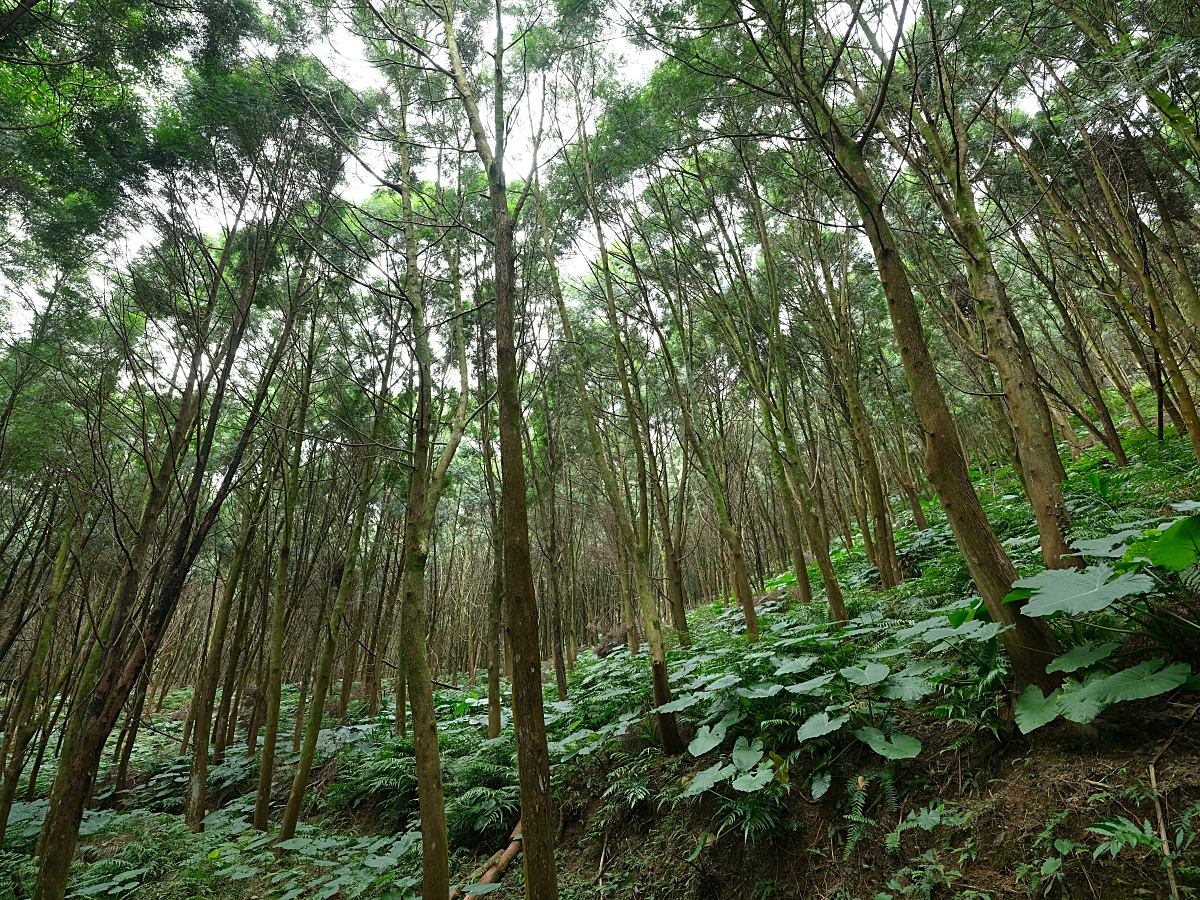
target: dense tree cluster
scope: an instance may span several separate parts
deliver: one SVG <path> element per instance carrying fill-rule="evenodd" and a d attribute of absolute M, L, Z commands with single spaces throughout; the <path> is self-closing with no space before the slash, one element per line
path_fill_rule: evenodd
<path fill-rule="evenodd" d="M 688 641 L 686 609 L 729 595 L 756 636 L 756 603 L 770 573 L 795 572 L 797 602 L 826 604 L 832 623 L 850 618 L 830 555 L 861 540 L 882 589 L 907 577 L 892 528 L 944 514 L 991 619 L 1014 626 L 1000 635 L 1017 686 L 1056 687 L 1054 634 L 1009 595 L 1017 572 L 974 492 L 972 473 L 1011 462 L 1035 514 L 1046 568 L 1077 567 L 1059 445 L 1126 461 L 1119 430 L 1173 426 L 1200 456 L 1200 130 L 1200 25 L 1188 4 L 996 3 L 642 0 L 619 22 L 589 0 L 516 6 L 364 1 L 337 8 L 211 0 L 181 4 L 22 1 L 0 20 L 0 220 L 4 339 L 0 352 L 0 824 L 49 758 L 59 760 L 39 847 L 38 900 L 60 900 L 105 752 L 119 760 L 118 792 L 143 718 L 174 686 L 195 686 L 179 753 L 191 752 L 186 821 L 203 828 L 208 770 L 236 741 L 262 753 L 254 827 L 295 834 L 321 723 L 361 701 L 416 738 L 426 897 L 446 896 L 450 888 L 433 685 L 487 680 L 490 736 L 516 719 L 528 896 L 556 897 L 542 684 L 544 659 L 561 699 L 581 647 L 645 646 L 661 747 L 681 752 L 664 648 Z M 374 81 L 356 85 L 322 62 L 329 34 L 362 47 Z M 613 55 L 618 35 L 656 63 L 640 81 Z M 283 752 L 301 753 L 291 788 L 275 782 Z M 295 722 L 280 718 L 283 684 L 300 691 Z M 1157 422 L 1135 401 L 1156 394 Z"/>

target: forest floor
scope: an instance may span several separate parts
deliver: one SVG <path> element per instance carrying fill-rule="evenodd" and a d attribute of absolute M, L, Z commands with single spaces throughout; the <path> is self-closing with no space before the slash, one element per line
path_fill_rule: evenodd
<path fill-rule="evenodd" d="M 1175 879 L 1182 897 L 1200 886 L 1192 845 L 1200 786 L 1200 724 L 1195 721 L 1196 704 L 1135 702 L 1108 718 L 1101 742 L 1084 741 L 1064 723 L 977 753 L 946 751 L 955 734 L 936 724 L 906 728 L 923 741 L 923 753 L 909 762 L 895 786 L 899 803 L 891 808 L 882 792 L 867 801 L 864 833 L 850 853 L 845 852 L 850 826 L 845 793 L 832 791 L 818 802 L 801 792 L 791 793 L 775 834 L 747 846 L 737 833 L 725 834 L 691 860 L 699 835 L 714 834 L 715 804 L 703 803 L 682 812 L 655 810 L 652 804 L 615 812 L 603 799 L 580 792 L 566 807 L 570 823 L 559 846 L 573 897 L 744 898 L 963 898 L 967 900 L 1015 897 L 1166 898 L 1170 890 L 1163 855 L 1148 843 L 1092 858 L 1104 838 L 1089 827 L 1123 818 L 1143 829 L 1158 826 L 1147 767 L 1160 750 L 1167 749 L 1156 762 L 1158 791 L 1171 832 Z M 852 789 L 879 764 L 861 747 L 837 762 L 832 776 Z M 937 822 L 927 830 L 910 823 L 934 810 Z M 496 897 L 522 897 L 517 887 Z"/>
<path fill-rule="evenodd" d="M 899 528 L 896 537 L 907 579 L 883 592 L 860 548 L 839 550 L 836 562 L 854 621 L 841 633 L 829 628 L 821 601 L 806 607 L 787 600 L 794 575 L 768 581 L 759 609 L 760 641 L 748 644 L 739 610 L 717 601 L 690 614 L 693 647 L 668 653 L 674 701 L 689 752 L 668 758 L 655 748 L 646 658 L 581 653 L 564 702 L 547 686 L 547 720 L 557 804 L 561 898 L 573 900 L 613 897 L 892 900 L 900 898 L 1162 898 L 1192 895 L 1200 885 L 1200 696 L 1193 681 L 1107 697 L 1089 727 L 1058 718 L 1023 735 L 1014 718 L 1005 662 L 947 528 L 931 509 L 931 529 Z M 209 791 L 217 807 L 199 836 L 187 831 L 180 814 L 189 758 L 176 756 L 188 691 L 170 693 L 137 739 L 130 789 L 116 794 L 106 773 L 84 827 L 70 888 L 71 897 L 231 898 L 414 897 L 419 869 L 412 743 L 395 736 L 390 710 L 372 719 L 361 704 L 323 729 L 303 826 L 281 849 L 248 825 L 256 780 L 255 757 L 240 746 L 210 770 Z M 1186 441 L 1139 432 L 1128 437 L 1131 466 L 1117 471 L 1098 450 L 1071 464 L 1066 493 L 1079 537 L 1101 547 L 1114 534 L 1106 560 L 1137 558 L 1139 533 L 1152 537 L 1200 498 L 1200 477 Z M 511 727 L 488 741 L 483 687 L 437 694 L 454 877 L 462 879 L 503 846 L 520 815 Z M 1117 677 L 1116 659 L 1153 679 L 1181 662 L 1200 672 L 1194 570 L 1178 576 L 1157 574 L 1151 596 L 1127 597 L 1098 612 L 1053 620 L 1066 648 L 1062 667 L 1083 689 Z M 1036 527 L 1009 468 L 976 475 L 990 517 L 1024 576 L 1039 572 Z M 0 899 L 28 896 L 36 869 L 31 855 L 54 768 L 43 768 L 33 802 L 17 803 L 0 860 Z M 274 799 L 282 805 L 295 767 L 289 734 Z M 523 897 L 520 865 L 514 865 L 492 898 Z"/>

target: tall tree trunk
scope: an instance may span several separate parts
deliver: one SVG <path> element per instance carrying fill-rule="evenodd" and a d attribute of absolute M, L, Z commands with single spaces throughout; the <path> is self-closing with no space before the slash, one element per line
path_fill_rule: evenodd
<path fill-rule="evenodd" d="M 265 698 L 265 730 L 253 820 L 254 829 L 267 831 L 281 715 L 286 603 L 291 572 L 293 533 L 310 395 L 311 379 L 316 357 L 316 319 L 314 315 L 309 327 L 308 354 L 301 368 L 301 380 L 297 390 L 298 412 L 293 422 L 294 434 L 290 458 L 283 470 L 283 502 L 281 531 L 276 563 L 270 613 L 270 629 Z M 282 443 L 281 456 L 286 453 L 288 429 L 280 429 L 279 439 Z"/>
<path fill-rule="evenodd" d="M 616 521 L 614 541 L 625 548 L 633 568 L 633 590 L 637 596 L 645 627 L 651 665 L 651 674 L 657 729 L 664 751 L 672 755 L 681 753 L 684 747 L 673 712 L 660 712 L 661 706 L 671 701 L 660 618 L 648 568 L 648 548 L 638 537 L 616 476 L 605 452 L 580 357 L 558 279 L 551 238 L 539 196 L 535 196 L 535 205 L 543 238 L 543 245 L 550 271 L 552 291 L 557 306 L 565 340 L 568 346 L 582 414 L 588 431 L 593 457 Z M 610 326 L 617 327 L 610 279 L 607 290 Z M 632 403 L 627 381 L 622 374 L 623 392 L 632 423 Z M 607 258 L 602 245 L 602 269 L 608 273 Z M 628 625 L 630 641 L 636 640 L 636 628 Z M 618 368 L 623 374 L 625 362 L 623 355 L 618 359 Z"/>
<path fill-rule="evenodd" d="M 269 474 L 265 469 L 252 498 L 247 498 L 243 506 L 241 524 L 231 560 L 225 574 L 224 585 L 214 616 L 204 662 L 193 696 L 193 729 L 197 737 L 190 767 L 184 811 L 185 823 L 194 831 L 202 831 L 206 808 L 208 753 L 208 737 L 212 728 L 213 707 L 229 614 L 241 580 L 241 574 L 249 552 L 258 517 L 262 511 Z M 228 697 L 224 696 L 222 706 L 228 709 Z M 231 670 L 237 666 L 235 657 L 231 662 Z M 230 686 L 228 681 L 224 690 L 227 696 Z"/>
<path fill-rule="evenodd" d="M 5 754 L 0 760 L 7 759 L 3 782 L 0 786 L 0 847 L 2 847 L 9 817 L 26 759 L 26 750 L 37 729 L 34 712 L 42 684 L 43 670 L 46 666 L 59 609 L 85 533 L 81 515 L 69 504 L 68 513 L 63 525 L 49 594 L 25 679 L 14 711 L 5 726 Z M 51 705 L 51 697 L 46 700 L 47 706 Z"/>
<path fill-rule="evenodd" d="M 355 508 L 345 554 L 340 567 L 336 594 L 326 627 L 322 651 L 315 678 L 296 772 L 280 829 L 280 841 L 290 840 L 295 834 L 323 718 L 326 699 L 345 608 L 353 582 L 368 505 L 377 474 L 376 457 L 387 417 L 388 401 L 386 396 L 390 386 L 398 336 L 393 328 L 390 335 L 381 381 L 380 394 L 376 399 L 372 424 L 357 478 Z"/>
<path fill-rule="evenodd" d="M 1035 682 L 1047 692 L 1057 686 L 1058 680 L 1044 671 L 1047 664 L 1058 652 L 1058 644 L 1045 621 L 1021 615 L 1020 604 L 1004 602 L 1017 574 L 985 515 L 972 484 L 955 425 L 941 391 L 899 249 L 873 181 L 856 147 L 838 133 L 832 150 L 856 201 L 875 257 L 911 394 L 926 435 L 925 459 L 927 471 L 973 579 L 994 621 L 1014 626 L 1000 636 L 1019 686 Z"/>

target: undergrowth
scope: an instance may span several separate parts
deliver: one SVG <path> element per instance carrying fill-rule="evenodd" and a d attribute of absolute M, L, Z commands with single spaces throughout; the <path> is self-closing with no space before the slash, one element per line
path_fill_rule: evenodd
<path fill-rule="evenodd" d="M 569 700 L 545 702 L 565 898 L 633 897 L 799 896 L 817 872 L 840 881 L 820 896 L 865 900 L 1085 896 L 1126 896 L 1094 888 L 1097 883 L 1148 884 L 1161 896 L 1170 878 L 1189 896 L 1200 881 L 1200 777 L 1155 791 L 1130 764 L 1038 807 L 1023 799 L 1034 822 L 1006 827 L 1000 798 L 1015 784 L 1040 785 L 1037 767 L 1081 765 L 1106 739 L 1119 744 L 1129 703 L 1157 711 L 1177 753 L 1193 747 L 1188 717 L 1171 713 L 1177 700 L 1193 710 L 1200 666 L 1197 472 L 1186 441 L 1129 435 L 1130 467 L 1119 470 L 1098 453 L 1071 463 L 1065 491 L 1087 570 L 1051 578 L 1042 573 L 1034 519 L 1010 468 L 996 467 L 977 480 L 988 515 L 1022 575 L 1020 598 L 1042 606 L 1063 646 L 1063 687 L 1050 695 L 1025 691 L 1015 705 L 997 623 L 989 621 L 946 524 L 931 507 L 926 531 L 900 521 L 895 540 L 906 580 L 884 593 L 860 546 L 836 546 L 832 557 L 854 619 L 842 630 L 827 622 L 818 570 L 810 573 L 819 600 L 808 607 L 789 601 L 797 577 L 784 573 L 762 585 L 758 643 L 748 644 L 741 611 L 722 597 L 689 613 L 693 646 L 668 650 L 671 703 L 689 741 L 686 755 L 669 759 L 655 745 L 647 659 L 619 652 L 602 659 L 584 650 L 569 675 Z M 209 791 L 216 807 L 200 835 L 185 829 L 179 816 L 190 758 L 176 755 L 189 691 L 168 694 L 134 747 L 129 788 L 117 794 L 105 772 L 84 826 L 70 897 L 412 897 L 419 886 L 419 819 L 414 745 L 396 733 L 392 710 L 371 718 L 359 704 L 348 722 L 325 721 L 304 822 L 296 837 L 282 844 L 248 826 L 257 776 L 256 755 L 238 746 L 210 770 Z M 485 690 L 440 690 L 437 705 L 449 835 L 459 878 L 506 841 L 520 814 L 512 726 L 488 741 Z M 33 850 L 54 767 L 44 767 L 30 801 L 16 803 L 1 861 L 0 897 L 18 897 L 33 887 Z M 290 733 L 280 742 L 275 808 L 285 799 L 295 765 Z M 1061 746 L 1050 759 L 1033 733 L 1055 727 Z M 515 870 L 497 896 L 517 896 L 522 882 Z M 287 688 L 283 714 L 294 714 L 297 692 Z M 772 860 L 770 871 L 754 869 L 751 858 Z M 1096 729 L 1089 746 L 1075 725 Z"/>

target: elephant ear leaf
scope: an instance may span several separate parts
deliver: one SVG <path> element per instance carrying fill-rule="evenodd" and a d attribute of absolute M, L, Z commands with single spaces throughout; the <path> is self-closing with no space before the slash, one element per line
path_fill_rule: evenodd
<path fill-rule="evenodd" d="M 1049 663 L 1046 668 L 1046 672 L 1059 672 L 1070 673 L 1087 668 L 1102 660 L 1107 659 L 1119 645 L 1117 642 L 1109 642 L 1097 645 L 1093 642 L 1089 641 L 1071 648 L 1068 652 Z"/>
<path fill-rule="evenodd" d="M 896 731 L 889 740 L 881 730 L 871 727 L 865 727 L 857 730 L 853 733 L 878 754 L 888 759 L 906 759 L 916 757 L 920 752 L 922 748 L 921 742 L 916 738 Z"/>
<path fill-rule="evenodd" d="M 880 694 L 885 698 L 908 702 L 919 700 L 933 692 L 935 688 L 932 682 L 924 678 L 917 676 L 894 674 L 884 684 L 880 690 Z"/>
<path fill-rule="evenodd" d="M 748 772 L 757 766 L 763 758 L 763 745 L 761 740 L 756 738 L 751 744 L 745 737 L 739 737 L 732 754 L 732 761 L 740 772 Z"/>
<path fill-rule="evenodd" d="M 1066 679 L 1061 689 L 1059 704 L 1063 717 L 1071 721 L 1082 724 L 1091 723 L 1109 704 L 1098 699 L 1093 689 L 1095 685 L 1104 680 L 1107 676 L 1099 671 L 1088 676 L 1082 684 L 1071 678 Z"/>
<path fill-rule="evenodd" d="M 658 707 L 656 711 L 662 713 L 671 713 L 683 711 L 700 702 L 703 696 L 699 694 L 689 694 L 677 698 L 669 702 Z"/>
<path fill-rule="evenodd" d="M 837 731 L 851 719 L 848 714 L 831 719 L 827 712 L 822 712 L 814 715 L 803 723 L 797 732 L 797 741 L 801 743 Z"/>
<path fill-rule="evenodd" d="M 1153 580 L 1146 574 L 1128 572 L 1115 577 L 1113 568 L 1105 564 L 1098 564 L 1081 571 L 1071 569 L 1045 570 L 1037 575 L 1016 581 L 1013 588 L 1031 590 L 1032 595 L 1021 611 L 1028 616 L 1046 616 L 1058 613 L 1074 615 L 1102 610 L 1123 597 L 1147 592 L 1155 586 Z"/>
<path fill-rule="evenodd" d="M 1092 697 L 1106 705 L 1129 700 L 1142 699 L 1162 694 L 1183 684 L 1192 672 L 1186 663 L 1175 663 L 1165 667 L 1162 659 L 1154 658 L 1129 668 L 1088 683 L 1084 690 Z"/>
<path fill-rule="evenodd" d="M 730 783 L 735 790 L 747 793 L 758 792 L 774 779 L 774 769 L 767 763 L 753 771 L 741 775 Z"/>
<path fill-rule="evenodd" d="M 1015 720 L 1018 727 L 1024 735 L 1047 724 L 1054 719 L 1062 712 L 1061 703 L 1062 689 L 1056 689 L 1047 698 L 1038 686 L 1030 684 L 1021 695 L 1015 706 Z"/>
<path fill-rule="evenodd" d="M 686 797 L 696 796 L 711 789 L 717 784 L 727 780 L 737 772 L 736 767 L 730 764 L 718 762 L 693 776 L 687 784 L 681 796 Z"/>
<path fill-rule="evenodd" d="M 870 662 L 865 667 L 851 666 L 840 669 L 839 674 L 848 681 L 856 685 L 865 686 L 877 683 L 886 678 L 890 672 L 890 668 L 886 664 Z"/>
<path fill-rule="evenodd" d="M 786 690 L 792 693 L 803 694 L 816 694 L 827 693 L 823 690 L 835 677 L 834 673 L 830 672 L 807 680 L 801 683 L 793 685 L 789 685 Z"/>
<path fill-rule="evenodd" d="M 788 658 L 778 660 L 778 666 L 774 672 L 777 677 L 782 675 L 802 673 L 808 669 L 814 664 L 819 661 L 819 658 L 814 656 L 802 656 L 800 657 Z"/>
<path fill-rule="evenodd" d="M 688 750 L 691 755 L 698 757 L 703 755 L 718 746 L 724 739 L 727 732 L 727 726 L 722 721 L 712 726 L 702 726 L 698 729 L 696 737 L 689 743 Z"/>
<path fill-rule="evenodd" d="M 1084 555 L 1090 557 L 1100 557 L 1118 559 L 1123 556 L 1132 540 L 1142 535 L 1142 529 L 1125 529 L 1101 538 L 1085 540 L 1075 540 L 1071 542 L 1072 547 Z"/>
<path fill-rule="evenodd" d="M 1166 529 L 1155 543 L 1150 547 L 1149 556 L 1152 564 L 1171 571 L 1178 572 L 1197 562 L 1200 552 L 1200 515 L 1194 515 L 1179 520 Z"/>
<path fill-rule="evenodd" d="M 1183 685 L 1192 671 L 1186 663 L 1177 663 L 1164 667 L 1163 659 L 1155 658 L 1115 673 L 1094 672 L 1081 683 L 1068 678 L 1063 686 L 1046 697 L 1036 685 L 1029 685 L 1018 699 L 1015 709 L 1015 718 L 1019 729 L 1026 734 L 1048 723 L 1061 714 L 1069 720 L 1081 723 L 1090 722 L 1107 707 L 1123 701 L 1143 699 L 1161 694 Z"/>

